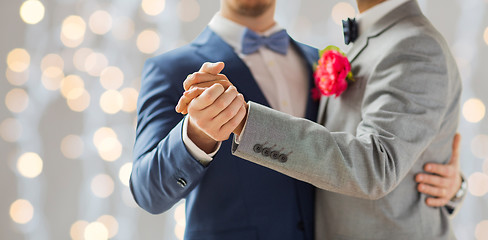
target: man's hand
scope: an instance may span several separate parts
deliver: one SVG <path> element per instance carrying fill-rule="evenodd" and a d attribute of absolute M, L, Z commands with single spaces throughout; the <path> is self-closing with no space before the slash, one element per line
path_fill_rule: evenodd
<path fill-rule="evenodd" d="M 455 195 L 457 193 L 461 186 L 462 181 L 460 173 L 459 154 L 459 145 L 461 138 L 460 134 L 456 134 L 453 141 L 453 149 L 451 158 L 449 163 L 445 165 L 443 164 L 429 163 L 424 166 L 424 170 L 430 174 L 421 173 L 417 174 L 415 179 L 418 183 L 418 191 L 433 196 L 426 199 L 426 205 L 433 207 L 438 207 L 446 205 Z"/>
<path fill-rule="evenodd" d="M 228 87 L 227 90 L 221 84 L 215 84 L 205 90 L 201 89 L 197 89 L 193 94 L 196 92 L 201 93 L 188 104 L 189 121 L 188 132 L 190 139 L 192 139 L 191 133 L 200 130 L 213 139 L 217 141 L 223 141 L 229 138 L 230 134 L 240 126 L 241 126 L 244 121 L 246 114 L 246 105 L 242 95 L 238 93 L 236 88 L 233 86 Z"/>
<path fill-rule="evenodd" d="M 189 103 L 203 92 L 204 88 L 207 88 L 217 83 L 221 85 L 226 89 L 230 86 L 233 86 L 226 76 L 220 73 L 225 66 L 223 62 L 211 63 L 208 62 L 204 63 L 199 71 L 189 75 L 187 77 L 183 84 L 185 91 L 184 95 L 180 99 L 177 106 L 175 108 L 176 111 L 183 114 L 187 114 L 188 112 L 187 108 Z M 191 91 L 195 88 L 201 88 L 197 91 Z"/>

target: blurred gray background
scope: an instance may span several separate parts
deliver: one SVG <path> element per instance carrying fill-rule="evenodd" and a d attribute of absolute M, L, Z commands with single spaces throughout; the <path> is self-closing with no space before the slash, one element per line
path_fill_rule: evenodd
<path fill-rule="evenodd" d="M 134 139 L 135 117 L 135 100 L 139 86 L 141 70 L 145 59 L 165 52 L 188 43 L 198 35 L 218 10 L 219 0 L 43 0 L 9 1 L 3 0 L 0 4 L 0 144 L 0 188 L 0 239 L 170 239 L 182 239 L 185 225 L 183 201 L 162 215 L 153 216 L 138 208 L 132 199 L 127 184 L 131 166 L 131 151 Z M 487 65 L 488 59 L 488 0 L 421 0 L 420 4 L 426 15 L 446 38 L 457 60 L 463 79 L 462 113 L 459 130 L 462 134 L 461 157 L 462 170 L 469 182 L 469 193 L 460 212 L 452 221 L 458 239 L 488 239 L 488 120 L 485 114 L 488 97 Z M 295 39 L 319 48 L 333 44 L 345 49 L 339 20 L 357 14 L 353 0 L 278 0 L 276 19 Z"/>

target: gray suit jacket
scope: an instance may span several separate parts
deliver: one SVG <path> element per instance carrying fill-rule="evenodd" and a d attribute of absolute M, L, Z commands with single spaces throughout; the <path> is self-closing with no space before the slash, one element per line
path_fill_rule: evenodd
<path fill-rule="evenodd" d="M 319 124 L 287 115 L 269 108 L 250 102 L 247 124 L 239 143 L 232 146 L 235 155 L 314 185 L 321 189 L 317 192 L 316 227 L 317 239 L 454 239 L 446 209 L 428 207 L 425 203 L 426 196 L 417 192 L 413 174 L 420 172 L 426 162 L 448 162 L 451 152 L 452 140 L 457 128 L 458 122 L 461 82 L 455 62 L 443 38 L 422 14 L 416 1 L 409 1 L 388 14 L 374 25 L 370 30 L 359 37 L 348 55 L 356 81 L 338 98 L 321 98 Z"/>

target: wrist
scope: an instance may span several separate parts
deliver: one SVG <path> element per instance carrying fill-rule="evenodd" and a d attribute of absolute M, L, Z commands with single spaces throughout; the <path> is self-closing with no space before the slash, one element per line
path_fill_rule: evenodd
<path fill-rule="evenodd" d="M 461 183 L 459 189 L 454 196 L 455 197 L 452 197 L 450 201 L 453 202 L 458 202 L 462 199 L 463 199 L 467 191 L 467 183 L 462 175 L 460 176 L 461 180 Z"/>
<path fill-rule="evenodd" d="M 216 148 L 218 144 L 218 142 L 210 137 L 197 126 L 193 123 L 191 117 L 187 115 L 188 119 L 188 123 L 187 132 L 188 137 L 195 145 L 206 153 L 208 154 L 213 152 Z"/>
<path fill-rule="evenodd" d="M 243 129 L 247 120 L 248 110 L 248 105 L 246 104 L 244 104 L 246 112 L 244 117 L 241 121 L 239 125 L 234 129 L 233 133 L 237 135 L 241 135 Z"/>

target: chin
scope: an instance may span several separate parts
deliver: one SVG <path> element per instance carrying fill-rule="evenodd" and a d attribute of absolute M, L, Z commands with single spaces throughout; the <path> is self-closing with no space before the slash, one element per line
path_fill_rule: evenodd
<path fill-rule="evenodd" d="M 261 15 L 267 11 L 268 9 L 272 7 L 275 2 L 275 0 L 231 0 L 232 4 L 229 5 L 233 6 L 234 10 L 242 15 L 253 17 L 256 17 Z"/>

